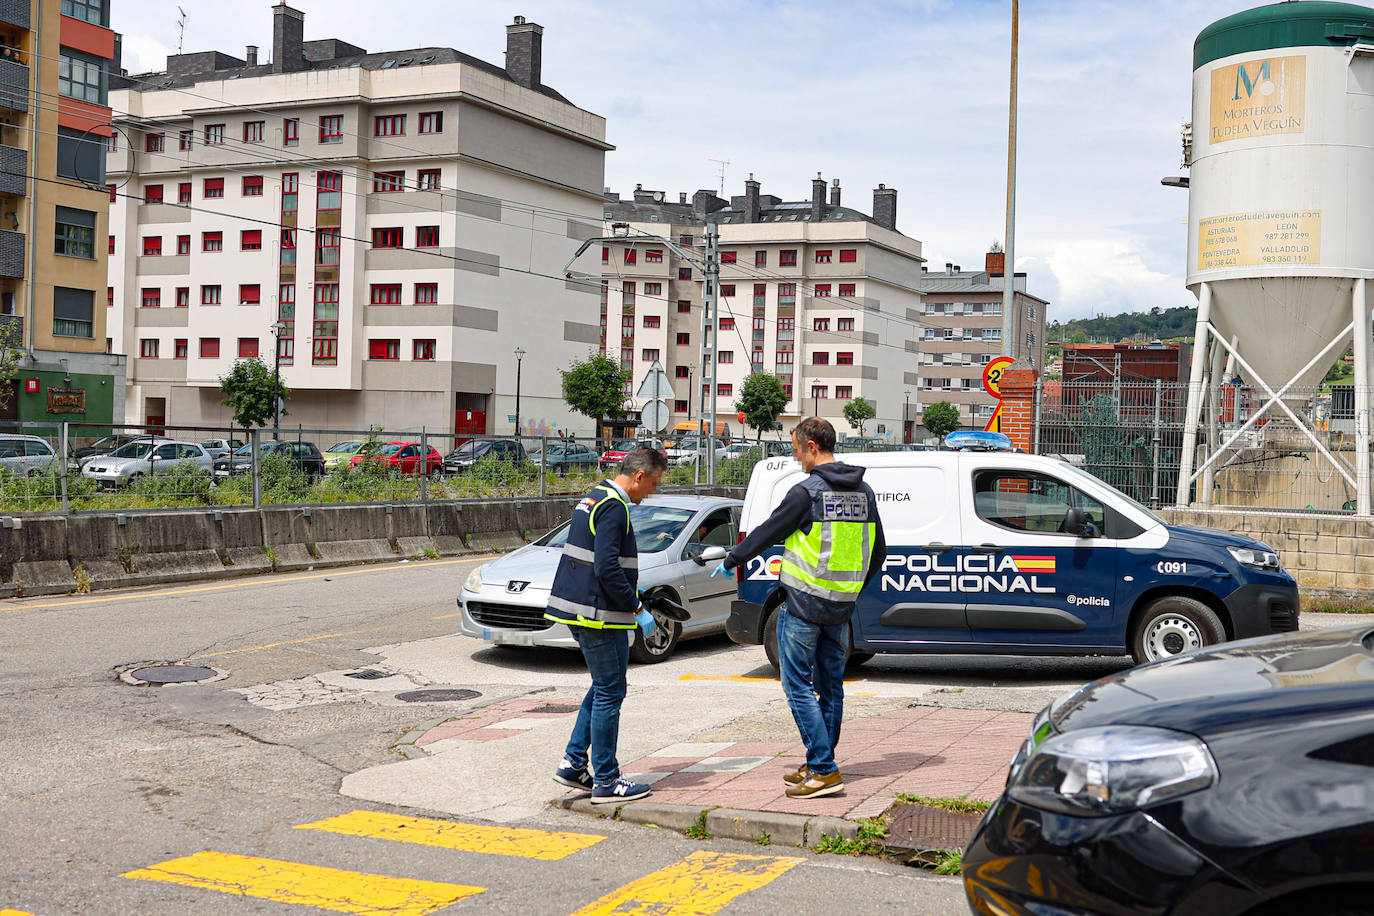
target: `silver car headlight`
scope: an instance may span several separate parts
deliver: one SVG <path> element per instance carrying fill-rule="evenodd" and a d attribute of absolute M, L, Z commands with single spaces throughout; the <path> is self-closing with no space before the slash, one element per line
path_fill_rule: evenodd
<path fill-rule="evenodd" d="M 1022 804 L 1073 816 L 1105 816 L 1136 810 L 1210 787 L 1218 776 L 1216 766 L 1208 747 L 1194 736 L 1166 729 L 1140 726 L 1106 726 L 1081 729 L 1047 738 L 1020 764 L 1007 789 L 1009 797 Z"/>
<path fill-rule="evenodd" d="M 1277 554 L 1268 550 L 1234 546 L 1228 546 L 1227 550 L 1240 564 L 1249 568 L 1264 570 L 1276 571 L 1282 568 Z"/>
<path fill-rule="evenodd" d="M 465 582 L 463 590 L 475 593 L 480 592 L 483 586 L 480 566 L 472 571 Z"/>

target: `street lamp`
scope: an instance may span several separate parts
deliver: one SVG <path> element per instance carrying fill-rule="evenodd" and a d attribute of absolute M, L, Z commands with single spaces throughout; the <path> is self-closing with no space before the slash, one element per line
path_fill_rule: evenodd
<path fill-rule="evenodd" d="M 517 376 L 516 397 L 515 420 L 515 434 L 518 442 L 520 434 L 520 417 L 521 407 L 520 403 L 521 391 L 521 370 L 523 357 L 527 353 L 521 348 L 517 347 L 513 352 L 517 359 Z"/>
<path fill-rule="evenodd" d="M 283 319 L 278 319 L 270 328 L 274 340 L 274 374 L 273 397 L 274 419 L 274 439 L 279 438 L 279 432 L 281 413 L 280 382 L 280 372 L 281 336 L 287 329 L 287 322 Z"/>
<path fill-rule="evenodd" d="M 911 422 L 909 418 L 909 408 L 910 390 L 905 390 L 904 395 L 905 399 L 904 403 L 903 424 L 903 438 L 904 444 L 911 444 Z"/>
<path fill-rule="evenodd" d="M 692 362 L 688 364 L 689 375 L 688 378 L 689 379 L 687 405 L 688 403 L 688 418 L 689 422 L 692 418 L 691 406 L 694 394 L 693 384 L 694 374 L 696 367 L 696 363 Z"/>

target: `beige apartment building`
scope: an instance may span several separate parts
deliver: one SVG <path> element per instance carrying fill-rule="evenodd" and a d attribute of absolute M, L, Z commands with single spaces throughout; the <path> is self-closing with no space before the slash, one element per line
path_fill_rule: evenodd
<path fill-rule="evenodd" d="M 998 403 L 983 388 L 983 370 L 992 358 L 1004 354 L 1033 359 L 1035 367 L 1043 372 L 1047 301 L 1026 292 L 1027 274 L 1017 273 L 1014 279 L 1013 341 L 1009 350 L 1003 336 L 1004 255 L 999 250 L 987 253 L 982 271 L 963 271 L 958 265 L 947 263 L 943 271 L 927 270 L 919 280 L 923 299 L 918 313 L 923 326 L 918 343 L 919 368 L 913 367 L 908 376 L 914 422 L 919 425 L 920 411 L 931 404 L 945 400 L 958 408 L 965 427 L 983 429 Z"/>
<path fill-rule="evenodd" d="M 784 435 L 803 417 L 816 414 L 831 420 L 841 435 L 859 435 L 841 416 L 844 405 L 860 396 L 874 405 L 878 416 L 865 425 L 864 433 L 901 441 L 905 378 L 914 370 L 920 330 L 922 243 L 895 230 L 897 190 L 880 185 L 873 193 L 871 214 L 842 205 L 840 181 L 813 180 L 809 200 L 789 201 L 761 193 L 761 184 L 750 176 L 741 195 L 726 201 L 708 189 L 670 202 L 664 192 L 637 187 L 628 200 L 607 190 L 603 216 L 609 224 L 624 224 L 624 235 L 602 246 L 602 347 L 633 375 L 629 390 L 635 393 L 655 360 L 670 376 L 672 422 L 696 420 L 708 414 L 714 397 L 717 416 L 739 434 L 735 403 L 750 372 L 775 373 L 791 398 L 780 420 Z M 704 228 L 708 220 L 718 225 L 721 262 L 718 340 L 711 340 L 703 315 L 704 280 L 699 267 L 652 237 L 663 237 L 704 257 Z M 701 370 L 713 360 L 718 364 L 715 392 Z"/>
<path fill-rule="evenodd" d="M 210 425 L 228 422 L 218 383 L 240 357 L 280 362 L 291 424 L 461 434 L 512 433 L 517 395 L 524 434 L 590 433 L 592 423 L 568 412 L 558 371 L 599 346 L 597 285 L 567 281 L 563 267 L 582 241 L 601 235 L 606 123 L 541 82 L 543 28 L 519 17 L 508 27 L 504 67 L 441 46 L 375 53 L 338 39 L 305 40 L 303 13 L 274 4 L 270 60 L 260 61 L 254 45 L 240 58 L 214 50 L 169 56 L 165 71 L 128 77 L 111 96 L 120 136 L 108 152 L 109 180 L 123 191 L 110 205 L 110 333 L 115 350 L 130 353 L 127 411 L 130 420 Z"/>

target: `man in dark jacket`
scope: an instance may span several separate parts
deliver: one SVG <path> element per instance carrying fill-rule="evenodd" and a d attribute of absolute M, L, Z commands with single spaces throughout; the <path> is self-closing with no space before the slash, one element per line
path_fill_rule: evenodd
<path fill-rule="evenodd" d="M 618 476 L 599 485 L 577 505 L 551 590 L 545 619 L 568 625 L 585 658 L 593 682 L 583 700 L 564 758 L 552 778 L 561 785 L 591 790 L 593 804 L 626 802 L 649 795 L 650 787 L 621 778 L 616 755 L 620 709 L 627 692 L 628 631 L 640 625 L 646 638 L 656 626 L 652 615 L 640 603 L 637 590 L 638 550 L 628 507 L 654 494 L 666 468 L 666 459 L 655 449 L 639 447 L 626 454 Z M 588 772 L 589 748 L 595 776 Z"/>
<path fill-rule="evenodd" d="M 863 481 L 864 469 L 835 461 L 833 452 L 837 435 L 829 422 L 814 416 L 801 422 L 792 435 L 794 456 L 809 476 L 790 490 L 773 514 L 736 546 L 712 575 L 726 574 L 785 538 L 785 549 L 779 580 L 788 597 L 777 611 L 777 638 L 783 688 L 808 755 L 805 765 L 785 777 L 790 797 L 818 797 L 842 791 L 843 780 L 833 757 L 843 717 L 843 676 L 849 640 L 849 622 L 859 592 L 875 577 L 886 555 L 886 544 L 873 490 Z"/>

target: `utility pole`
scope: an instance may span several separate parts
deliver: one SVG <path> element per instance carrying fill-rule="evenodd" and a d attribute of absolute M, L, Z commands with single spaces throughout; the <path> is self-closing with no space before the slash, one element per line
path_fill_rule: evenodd
<path fill-rule="evenodd" d="M 1114 354 L 1113 389 L 1113 398 L 1119 409 L 1121 402 L 1121 354 L 1118 349 Z"/>
<path fill-rule="evenodd" d="M 521 422 L 521 372 L 523 356 L 527 354 L 522 348 L 518 347 L 513 351 L 517 359 L 517 377 L 516 392 L 515 415 L 515 424 L 514 428 L 517 441 L 519 441 Z"/>
<path fill-rule="evenodd" d="M 1015 357 L 1014 316 L 1015 271 L 1014 266 L 1016 148 L 1017 144 L 1017 96 L 1019 8 L 1018 0 L 1011 0 L 1012 9 L 1010 63 L 1010 82 L 1007 179 L 1006 200 L 1005 254 L 1002 334 L 1005 354 Z"/>
<path fill-rule="evenodd" d="M 704 314 L 710 358 L 710 423 L 707 443 L 708 485 L 714 485 L 716 481 L 715 452 L 717 421 L 717 323 L 719 275 L 720 271 L 718 252 L 718 226 L 714 221 L 706 224 Z"/>

